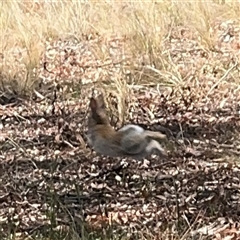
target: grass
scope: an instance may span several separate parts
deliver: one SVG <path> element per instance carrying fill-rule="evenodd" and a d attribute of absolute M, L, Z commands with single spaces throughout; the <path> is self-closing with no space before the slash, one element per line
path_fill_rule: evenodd
<path fill-rule="evenodd" d="M 229 50 L 229 56 L 236 56 L 235 63 L 228 62 L 230 58 L 213 57 L 219 52 L 219 39 L 222 37 L 217 35 L 216 24 L 220 22 L 223 29 L 228 23 L 240 26 L 239 14 L 240 10 L 240 0 L 184 1 L 114 1 L 78 1 L 70 0 L 66 2 L 62 0 L 54 1 L 23 1 L 3 1 L 0 5 L 1 55 L 0 64 L 0 84 L 1 96 L 16 94 L 32 96 L 33 90 L 37 88 L 40 81 L 39 72 L 43 67 L 43 56 L 49 43 L 59 40 L 66 41 L 70 39 L 78 42 L 102 38 L 101 45 L 95 46 L 95 57 L 103 62 L 112 59 L 118 63 L 114 65 L 118 71 L 111 76 L 109 68 L 106 74 L 101 70 L 95 85 L 100 85 L 107 93 L 115 92 L 118 104 L 115 110 L 120 119 L 120 125 L 124 120 L 127 104 L 125 100 L 131 94 L 131 90 L 138 87 L 149 87 L 157 89 L 164 87 L 174 89 L 192 83 L 196 88 L 203 84 L 208 85 L 205 81 L 206 76 L 215 74 L 220 81 L 216 81 L 208 88 L 208 94 L 212 93 L 218 85 L 231 82 L 234 86 L 239 86 L 239 71 L 237 67 L 239 56 Z M 53 228 L 51 230 L 52 237 L 36 236 L 37 239 L 129 239 L 107 229 L 104 236 L 93 236 L 85 231 L 85 226 L 81 222 L 79 226 L 73 226 L 67 231 L 59 231 Z M 195 62 L 190 60 L 185 50 L 192 47 L 184 45 L 187 40 L 205 55 L 211 56 L 209 62 Z M 122 37 L 124 46 L 118 60 L 114 57 L 108 47 L 107 38 Z M 52 196 L 52 206 L 46 215 L 51 219 L 50 223 L 53 227 L 57 200 Z M 185 239 L 180 235 L 171 237 L 166 230 L 166 235 L 162 234 L 158 239 Z M 157 239 L 149 233 L 147 237 L 141 235 L 140 239 Z M 81 227 L 82 238 L 78 237 L 76 233 L 78 227 Z M 176 56 L 170 52 L 173 46 L 178 50 Z M 9 236 L 9 239 L 20 239 L 16 236 Z M 174 39 L 180 40 L 172 46 Z M 183 35 L 187 32 L 187 36 Z"/>
<path fill-rule="evenodd" d="M 15 79 L 20 82 L 21 90 L 32 86 L 33 81 L 38 77 L 34 73 L 39 66 L 41 56 L 45 50 L 45 41 L 53 39 L 65 39 L 68 37 L 73 37 L 81 41 L 85 35 L 89 38 L 94 37 L 97 33 L 101 36 L 110 35 L 126 36 L 126 45 L 127 53 L 131 55 L 130 62 L 130 71 L 133 72 L 133 82 L 141 84 L 147 79 L 147 83 L 152 82 L 156 83 L 158 81 L 177 85 L 183 81 L 177 68 L 166 49 L 164 42 L 170 38 L 174 28 L 183 26 L 191 29 L 193 39 L 198 39 L 199 47 L 207 51 L 213 50 L 217 45 L 217 36 L 214 35 L 214 24 L 218 21 L 239 21 L 238 15 L 239 9 L 239 1 L 217 1 L 199 2 L 144 1 L 137 3 L 133 1 L 118 1 L 114 3 L 89 1 L 84 3 L 77 1 L 68 1 L 67 7 L 65 2 L 60 0 L 56 2 L 48 1 L 39 1 L 34 3 L 33 1 L 4 1 L 1 5 L 1 49 L 4 59 L 1 65 L 1 71 L 4 76 L 4 80 L 10 80 Z M 145 64 L 151 67 L 139 73 L 134 70 L 134 64 L 137 58 L 142 58 L 145 57 Z M 105 49 L 99 49 L 97 58 L 106 58 L 108 54 Z"/>

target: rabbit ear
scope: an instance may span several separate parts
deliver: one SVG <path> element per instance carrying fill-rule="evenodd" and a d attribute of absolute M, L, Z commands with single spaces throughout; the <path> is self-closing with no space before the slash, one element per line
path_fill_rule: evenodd
<path fill-rule="evenodd" d="M 103 108 L 105 107 L 105 104 L 103 94 L 99 94 L 101 95 L 98 95 L 96 99 L 98 107 Z"/>
<path fill-rule="evenodd" d="M 92 111 L 96 111 L 97 107 L 97 102 L 92 96 L 90 99 L 90 104 L 89 105 Z"/>

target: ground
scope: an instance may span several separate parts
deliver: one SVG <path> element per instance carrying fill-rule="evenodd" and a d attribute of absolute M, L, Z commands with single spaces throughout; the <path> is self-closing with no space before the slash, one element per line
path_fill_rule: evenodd
<path fill-rule="evenodd" d="M 152 53 L 132 52 L 129 46 L 129 35 L 117 34 L 104 35 L 97 33 L 79 38 L 74 37 L 54 38 L 46 40 L 44 50 L 40 56 L 38 66 L 29 73 L 35 80 L 28 91 L 17 91 L 21 86 L 18 75 L 9 79 L 6 73 L 7 66 L 19 65 L 18 69 L 23 75 L 29 72 L 20 63 L 26 49 L 13 46 L 7 53 L 2 51 L 1 73 L 0 124 L 0 239 L 91 239 L 226 239 L 240 239 L 240 118 L 239 39 L 240 29 L 238 23 L 233 20 L 212 22 L 211 34 L 215 36 L 214 42 L 208 41 L 199 33 L 185 26 L 173 25 L 168 35 L 164 36 L 160 52 Z M 163 143 L 169 156 L 155 156 L 141 161 L 129 158 L 125 159 L 98 156 L 88 145 L 86 140 L 88 105 L 93 90 L 104 93 L 108 106 L 111 123 L 116 129 L 127 123 L 139 124 L 144 128 L 163 132 L 167 137 L 167 142 Z M 148 38 L 147 28 L 143 30 Z M 99 55 L 100 47 L 104 57 Z"/>

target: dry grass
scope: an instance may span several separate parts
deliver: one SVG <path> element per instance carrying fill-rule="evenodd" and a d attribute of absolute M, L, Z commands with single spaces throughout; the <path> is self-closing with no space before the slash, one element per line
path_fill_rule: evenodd
<path fill-rule="evenodd" d="M 210 1 L 206 2 L 158 1 L 144 1 L 137 3 L 134 1 L 99 2 L 91 1 L 70 1 L 66 2 L 61 0 L 56 2 L 54 1 L 4 1 L 1 5 L 1 50 L 5 60 L 1 62 L 1 72 L 9 80 L 15 79 L 30 84 L 37 76 L 31 74 L 35 69 L 39 67 L 40 57 L 45 50 L 46 40 L 57 39 L 75 38 L 81 41 L 84 37 L 93 38 L 97 34 L 104 37 L 111 35 L 126 36 L 126 45 L 127 53 L 131 56 L 130 61 L 131 70 L 134 70 L 135 59 L 137 58 L 155 69 L 150 68 L 146 70 L 148 78 L 153 82 L 157 80 L 164 82 L 177 84 L 183 81 L 177 68 L 165 46 L 164 42 L 168 40 L 176 27 L 182 26 L 191 29 L 192 39 L 198 39 L 199 47 L 207 51 L 215 49 L 218 44 L 218 36 L 214 35 L 213 27 L 218 22 L 233 21 L 237 24 L 240 5 L 239 1 Z M 135 74 L 133 82 L 140 84 L 146 80 L 145 73 Z M 98 58 L 107 58 L 109 53 L 103 48 L 99 48 L 98 54 Z M 158 69 L 162 72 L 159 77 Z"/>
<path fill-rule="evenodd" d="M 133 90 L 146 86 L 158 89 L 162 86 L 176 88 L 190 83 L 198 89 L 204 76 L 215 70 L 219 73 L 216 78 L 222 81 L 213 81 L 208 90 L 209 94 L 213 92 L 212 86 L 216 86 L 225 83 L 225 79 L 230 75 L 226 82 L 230 82 L 237 87 L 239 83 L 239 70 L 237 69 L 239 60 L 239 46 L 233 45 L 228 52 L 229 56 L 225 58 L 211 57 L 208 63 L 189 61 L 189 57 L 180 54 L 184 47 L 192 49 L 189 45 L 184 45 L 186 39 L 198 49 L 207 54 L 212 56 L 219 51 L 219 42 L 221 38 L 215 28 L 219 23 L 228 24 L 240 25 L 239 15 L 240 9 L 240 0 L 225 1 L 221 0 L 203 1 L 126 1 L 76 1 L 72 0 L 66 1 L 61 0 L 55 1 L 46 0 L 32 1 L 3 1 L 0 6 L 1 51 L 0 70 L 1 95 L 8 94 L 31 94 L 39 82 L 39 71 L 43 68 L 42 59 L 48 42 L 53 42 L 60 39 L 65 41 L 74 39 L 78 42 L 100 38 L 105 39 L 113 37 L 118 37 L 122 39 L 124 45 L 117 64 L 116 70 L 113 75 L 109 70 L 106 78 L 102 78 L 103 72 L 99 74 L 99 81 L 92 85 L 99 85 L 109 94 L 114 92 L 119 103 L 116 110 L 121 122 L 124 122 L 124 117 L 126 110 L 126 100 Z M 106 45 L 95 48 L 95 57 L 103 62 L 115 57 Z M 80 239 L 74 231 L 74 225 L 67 235 L 55 236 L 55 239 Z M 172 236 L 168 232 L 162 234 L 158 239 L 186 239 L 186 235 L 180 236 Z M 174 46 L 178 53 L 175 57 L 170 50 Z M 113 232 L 106 239 L 118 239 Z M 229 59 L 234 56 L 235 65 L 229 63 Z M 142 239 L 157 239 L 150 235 L 146 237 L 142 236 Z M 86 236 L 81 239 L 97 239 L 90 236 Z M 179 39 L 175 44 L 172 39 Z M 84 227 L 81 231 L 84 236 Z"/>

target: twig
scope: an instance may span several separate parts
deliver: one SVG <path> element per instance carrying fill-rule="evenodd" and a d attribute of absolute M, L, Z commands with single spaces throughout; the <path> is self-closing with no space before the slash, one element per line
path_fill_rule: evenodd
<path fill-rule="evenodd" d="M 226 71 L 224 75 L 213 85 L 209 91 L 208 90 L 207 97 L 213 90 L 213 89 L 217 87 L 217 85 L 219 85 L 221 81 L 225 79 L 232 70 L 237 66 L 238 62 L 236 61 L 234 65 Z"/>
<path fill-rule="evenodd" d="M 40 97 L 40 100 L 45 100 L 43 99 L 47 98 L 34 89 L 34 92 L 39 99 Z"/>

